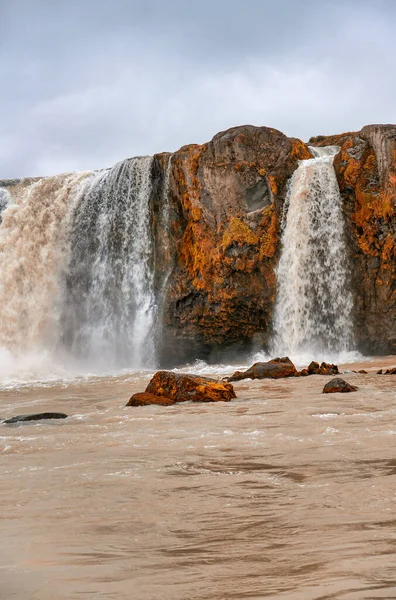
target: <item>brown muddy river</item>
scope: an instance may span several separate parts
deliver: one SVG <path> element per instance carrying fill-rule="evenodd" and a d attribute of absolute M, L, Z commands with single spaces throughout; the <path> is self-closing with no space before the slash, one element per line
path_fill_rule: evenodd
<path fill-rule="evenodd" d="M 317 376 L 289 380 L 235 383 L 238 398 L 230 403 L 129 408 L 124 406 L 131 393 L 144 389 L 150 375 L 124 376 L 0 390 L 0 415 L 4 418 L 21 413 L 59 410 L 72 416 L 65 421 L 0 426 L 1 489 L 0 494 L 0 600 L 132 600 L 212 600 L 277 598 L 287 600 L 329 600 L 396 599 L 396 376 L 374 375 L 379 366 L 395 365 L 395 356 L 364 363 L 370 374 L 345 374 L 345 379 L 361 388 L 355 394 L 320 394 L 329 377 Z"/>

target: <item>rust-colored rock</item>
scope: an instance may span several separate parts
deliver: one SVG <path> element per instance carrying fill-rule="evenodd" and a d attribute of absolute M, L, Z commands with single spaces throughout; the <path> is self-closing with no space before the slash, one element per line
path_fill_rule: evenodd
<path fill-rule="evenodd" d="M 359 390 L 357 387 L 350 384 L 341 378 L 334 378 L 325 385 L 323 389 L 323 393 L 347 393 Z"/>
<path fill-rule="evenodd" d="M 175 401 L 169 398 L 163 396 L 155 395 L 151 393 L 144 392 L 140 392 L 131 396 L 126 406 L 143 406 L 155 404 L 160 405 L 166 406 L 175 404 Z"/>
<path fill-rule="evenodd" d="M 396 374 L 396 368 L 389 368 L 391 369 L 387 369 L 384 374 L 390 374 L 392 375 Z"/>
<path fill-rule="evenodd" d="M 146 393 L 169 398 L 174 402 L 183 402 L 187 401 L 200 402 L 208 402 L 229 401 L 236 396 L 232 384 L 225 382 L 219 382 L 211 378 L 202 377 L 188 374 L 178 374 L 168 371 L 159 371 L 153 376 L 146 389 Z"/>
<path fill-rule="evenodd" d="M 307 366 L 307 371 L 309 375 L 319 374 L 320 375 L 335 375 L 339 374 L 338 365 L 322 362 L 319 366 L 319 362 L 312 361 L 308 367 Z"/>
<path fill-rule="evenodd" d="M 276 379 L 280 378 L 293 377 L 297 375 L 297 371 L 294 365 L 287 356 L 282 358 L 276 358 L 266 362 L 258 362 L 252 365 L 248 370 L 243 372 L 237 370 L 229 379 L 229 381 L 237 381 L 248 378 L 253 379 L 260 379 L 269 378 Z"/>
<path fill-rule="evenodd" d="M 246 350 L 253 344 L 265 347 L 269 341 L 276 290 L 275 270 L 280 254 L 279 228 L 288 181 L 301 159 L 311 158 L 307 144 L 267 127 L 241 126 L 219 133 L 207 144 L 185 146 L 171 156 L 167 154 L 155 155 L 153 166 L 153 232 L 155 243 L 156 289 L 161 291 L 164 326 L 159 352 L 162 364 L 180 362 L 197 357 L 206 358 L 214 352 L 217 361 L 225 349 Z M 350 283 L 355 303 L 353 319 L 357 346 L 365 353 L 396 353 L 396 125 L 370 125 L 360 131 L 311 138 L 311 145 L 339 145 L 341 150 L 333 160 L 343 201 L 347 243 L 352 265 Z M 169 173 L 168 192 L 164 197 L 165 173 Z M 169 197 L 169 208 L 164 212 L 163 199 Z"/>
<path fill-rule="evenodd" d="M 167 281 L 167 292 L 163 302 L 164 332 L 160 354 L 162 363 L 183 362 L 196 356 L 205 358 L 213 351 L 218 352 L 233 346 L 237 349 L 249 348 L 252 342 L 264 344 L 269 340 L 272 313 L 276 292 L 275 268 L 279 257 L 279 228 L 287 182 L 298 165 L 298 160 L 312 157 L 306 144 L 269 127 L 242 126 L 233 128 L 218 134 L 207 144 L 185 146 L 171 156 L 169 183 L 169 243 L 164 243 L 164 222 L 160 203 L 163 177 L 169 163 L 169 155 L 155 155 L 154 164 L 158 185 L 154 207 L 155 216 L 154 231 L 159 278 L 156 285 L 161 288 L 164 273 L 172 272 Z"/>
<path fill-rule="evenodd" d="M 355 339 L 360 350 L 372 354 L 396 354 L 396 125 L 368 125 L 359 132 L 329 137 L 317 142 L 317 138 L 310 141 L 314 145 L 336 144 L 341 146 L 340 151 L 333 160 L 343 200 L 348 245 L 353 267 L 351 271 L 351 287 L 355 302 L 354 313 Z"/>

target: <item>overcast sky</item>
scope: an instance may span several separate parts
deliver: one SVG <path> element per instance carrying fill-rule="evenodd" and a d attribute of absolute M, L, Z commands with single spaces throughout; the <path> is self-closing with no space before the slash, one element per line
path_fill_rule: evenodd
<path fill-rule="evenodd" d="M 172 0 L 0 0 L 0 179 L 107 167 L 128 156 L 175 150 L 184 144 L 207 141 L 220 130 L 246 123 L 275 127 L 290 135 L 307 140 L 310 136 L 359 129 L 366 123 L 396 122 L 396 0 Z"/>

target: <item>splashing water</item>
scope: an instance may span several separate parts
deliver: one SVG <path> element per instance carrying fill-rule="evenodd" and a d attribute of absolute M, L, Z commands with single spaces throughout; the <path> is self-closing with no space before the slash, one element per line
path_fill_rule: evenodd
<path fill-rule="evenodd" d="M 351 313 L 352 309 L 352 296 L 348 288 L 348 262 L 344 234 L 344 222 L 341 199 L 333 164 L 333 159 L 338 147 L 310 148 L 316 158 L 301 161 L 291 180 L 286 201 L 282 238 L 282 253 L 277 271 L 278 283 L 278 292 L 275 310 L 273 350 L 275 354 L 331 356 L 350 350 L 352 335 Z"/>
<path fill-rule="evenodd" d="M 96 366 L 121 368 L 126 367 L 139 368 L 153 366 L 155 362 L 155 347 L 152 331 L 155 313 L 153 254 L 150 218 L 151 173 L 152 157 L 139 157 L 122 161 L 110 170 L 97 174 L 89 184 L 75 211 L 70 242 L 72 250 L 67 272 L 65 298 L 62 321 L 63 341 L 75 356 L 90 360 Z"/>
<path fill-rule="evenodd" d="M 21 191 L 17 202 L 9 206 L 4 212 L 0 232 L 0 346 L 14 352 L 18 352 L 40 346 L 52 348 L 57 341 L 59 321 L 59 304 L 61 288 L 61 274 L 64 263 L 67 234 L 70 213 L 81 192 L 81 185 L 91 173 L 64 174 L 39 180 Z"/>
<path fill-rule="evenodd" d="M 10 202 L 10 195 L 6 189 L 0 187 L 0 225 L 2 221 L 2 213 L 8 206 Z"/>

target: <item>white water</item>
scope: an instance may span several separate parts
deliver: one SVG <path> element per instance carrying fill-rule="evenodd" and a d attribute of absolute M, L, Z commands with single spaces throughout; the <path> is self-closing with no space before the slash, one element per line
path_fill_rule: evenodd
<path fill-rule="evenodd" d="M 138 157 L 121 162 L 110 170 L 96 174 L 75 211 L 70 239 L 72 249 L 67 272 L 62 321 L 63 339 L 65 346 L 70 349 L 73 355 L 85 359 L 96 368 L 113 368 L 149 366 L 155 364 L 155 352 L 152 332 L 155 310 L 153 257 L 150 218 L 151 172 L 152 157 Z"/>
<path fill-rule="evenodd" d="M 351 353 L 352 329 L 351 317 L 352 305 L 352 296 L 348 288 L 348 264 L 344 233 L 344 221 L 341 198 L 333 165 L 333 158 L 337 151 L 336 147 L 312 148 L 315 158 L 301 161 L 291 180 L 286 200 L 282 237 L 282 252 L 277 272 L 278 282 L 278 292 L 275 310 L 273 353 L 282 355 L 286 354 L 303 363 L 312 359 L 331 360 L 346 360 L 357 359 L 356 353 Z"/>
<path fill-rule="evenodd" d="M 106 171 L 68 174 L 42 179 L 24 187 L 20 185 L 1 192 L 2 221 L 0 227 L 0 379 L 4 385 L 35 380 L 51 381 L 88 373 L 106 373 L 126 368 L 152 367 L 155 363 L 153 327 L 155 304 L 153 286 L 153 257 L 150 214 L 151 172 L 152 157 L 142 157 L 125 161 Z"/>

